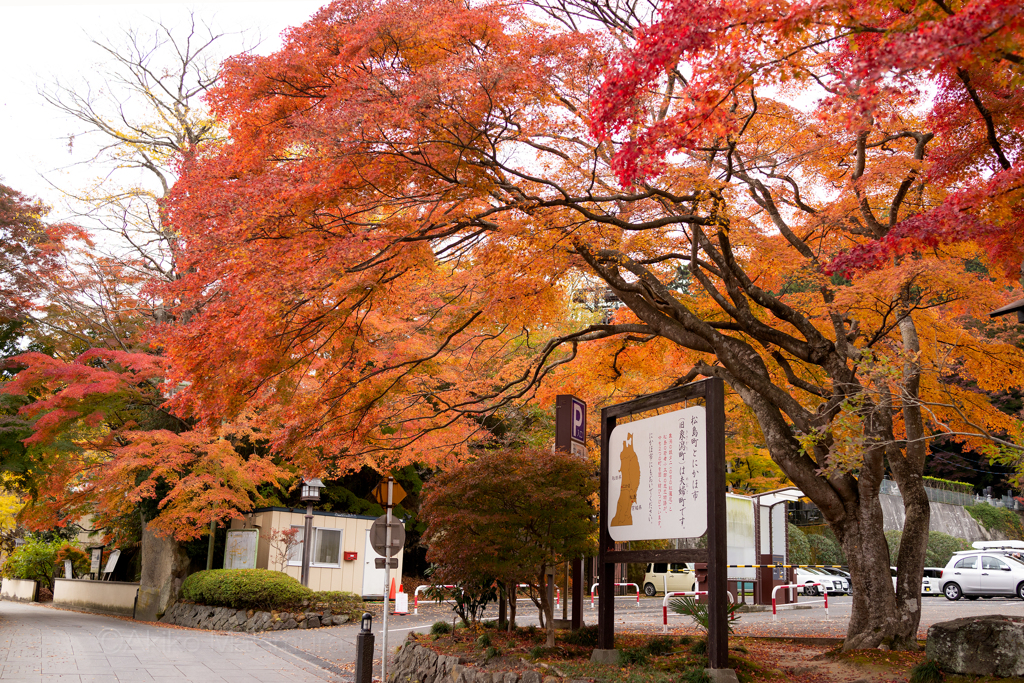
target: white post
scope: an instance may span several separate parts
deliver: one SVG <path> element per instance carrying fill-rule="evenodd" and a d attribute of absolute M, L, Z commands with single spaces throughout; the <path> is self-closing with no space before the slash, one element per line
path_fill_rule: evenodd
<path fill-rule="evenodd" d="M 391 535 L 392 505 L 394 478 L 389 476 L 387 482 L 386 523 L 385 545 L 386 549 L 385 560 L 385 578 L 382 647 L 382 683 L 387 683 L 388 632 L 388 614 L 390 607 L 389 593 L 390 583 L 391 545 L 392 539 Z"/>

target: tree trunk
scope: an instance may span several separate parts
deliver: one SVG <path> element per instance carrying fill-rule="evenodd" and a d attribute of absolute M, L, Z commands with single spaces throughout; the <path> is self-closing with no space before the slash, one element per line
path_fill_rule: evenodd
<path fill-rule="evenodd" d="M 848 561 L 851 575 L 852 609 L 844 650 L 874 648 L 887 643 L 892 648 L 892 640 L 897 631 L 898 617 L 895 596 L 891 581 L 889 552 L 882 528 L 882 512 L 877 486 L 861 481 L 861 497 L 846 504 L 846 516 L 834 524 L 830 519 L 830 525 L 842 545 Z"/>
<path fill-rule="evenodd" d="M 509 593 L 508 628 L 508 632 L 512 634 L 515 630 L 517 599 L 517 584 L 513 581 L 510 585 Z"/>
<path fill-rule="evenodd" d="M 845 503 L 845 516 L 838 520 L 829 520 L 830 525 L 840 541 L 849 562 L 853 605 L 844 650 L 884 647 L 888 649 L 917 650 L 917 630 L 920 619 L 920 590 L 929 522 L 929 507 L 920 476 L 916 476 L 917 487 L 908 480 L 906 489 L 901 485 L 906 513 L 904 537 L 898 560 L 890 556 L 884 532 L 879 492 L 881 475 L 879 448 L 865 458 L 866 465 L 858 482 L 858 498 Z M 898 592 L 893 589 L 890 565 L 899 566 Z"/>

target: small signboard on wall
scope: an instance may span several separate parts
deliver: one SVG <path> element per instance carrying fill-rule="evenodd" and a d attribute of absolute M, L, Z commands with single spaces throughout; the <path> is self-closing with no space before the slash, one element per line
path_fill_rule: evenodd
<path fill-rule="evenodd" d="M 227 531 L 227 536 L 223 567 L 227 569 L 255 569 L 259 538 L 259 529 L 233 529 Z"/>
<path fill-rule="evenodd" d="M 613 541 L 667 539 L 703 536 L 707 528 L 707 477 L 706 416 L 704 406 L 696 406 L 661 415 L 617 425 L 612 431 L 608 444 L 609 453 L 608 484 L 608 531 Z"/>

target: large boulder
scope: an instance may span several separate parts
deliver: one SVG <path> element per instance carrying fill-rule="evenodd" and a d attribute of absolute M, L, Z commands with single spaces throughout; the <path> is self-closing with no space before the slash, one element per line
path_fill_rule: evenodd
<path fill-rule="evenodd" d="M 929 628 L 926 647 L 927 659 L 935 662 L 944 670 L 955 673 L 984 676 L 1017 677 L 1024 676 L 1024 618 L 999 615 L 968 617 L 935 624 Z"/>

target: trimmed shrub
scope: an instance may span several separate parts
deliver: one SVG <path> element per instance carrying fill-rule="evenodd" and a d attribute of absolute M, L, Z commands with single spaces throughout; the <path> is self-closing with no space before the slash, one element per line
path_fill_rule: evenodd
<path fill-rule="evenodd" d="M 805 537 L 811 549 L 811 564 L 840 565 L 844 564 L 840 547 L 836 542 L 824 535 L 816 534 L 810 534 Z"/>
<path fill-rule="evenodd" d="M 806 534 L 798 527 L 790 523 L 788 526 L 788 546 L 787 551 L 790 564 L 811 564 L 811 559 L 810 546 L 807 540 Z"/>
<path fill-rule="evenodd" d="M 260 569 L 219 569 L 197 572 L 189 576 L 182 585 L 181 597 L 186 600 L 210 606 L 230 607 L 236 609 L 254 609 L 267 610 L 313 602 L 316 596 L 313 591 L 301 585 L 299 581 L 282 572 Z"/>
<path fill-rule="evenodd" d="M 928 541 L 925 564 L 934 567 L 944 567 L 951 558 L 954 552 L 972 549 L 971 543 L 963 539 L 940 532 L 930 531 Z"/>
<path fill-rule="evenodd" d="M 431 627 L 431 634 L 436 635 L 441 635 L 448 634 L 452 632 L 452 625 L 445 621 L 436 621 Z"/>
<path fill-rule="evenodd" d="M 348 614 L 353 621 L 357 621 L 362 617 L 364 602 L 360 596 L 345 591 L 318 591 L 313 593 L 313 604 L 317 609 L 328 608 L 335 614 Z"/>

